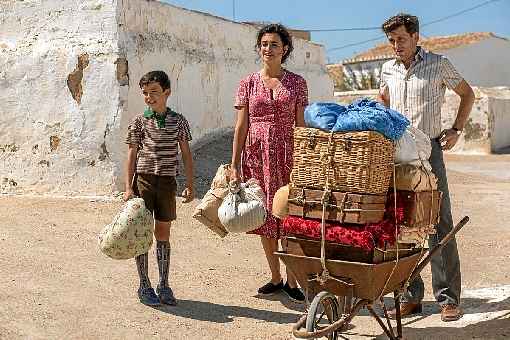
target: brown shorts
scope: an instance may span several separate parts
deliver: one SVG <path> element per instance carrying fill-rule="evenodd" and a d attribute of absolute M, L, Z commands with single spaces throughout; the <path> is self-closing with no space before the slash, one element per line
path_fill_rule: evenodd
<path fill-rule="evenodd" d="M 143 198 L 147 209 L 154 213 L 154 218 L 159 221 L 166 222 L 172 221 L 176 219 L 176 186 L 177 188 L 175 177 L 171 176 L 162 176 L 146 174 L 138 174 L 137 179 L 137 187 L 141 198 Z"/>

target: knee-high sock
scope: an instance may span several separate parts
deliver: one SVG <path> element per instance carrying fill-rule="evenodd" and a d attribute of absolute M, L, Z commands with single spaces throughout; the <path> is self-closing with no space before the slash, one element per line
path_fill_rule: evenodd
<path fill-rule="evenodd" d="M 143 288 L 147 288 L 151 287 L 151 285 L 148 274 L 148 253 L 147 253 L 139 255 L 135 258 L 136 260 L 137 269 L 140 280 L 140 287 Z"/>
<path fill-rule="evenodd" d="M 159 271 L 159 287 L 168 287 L 169 264 L 170 256 L 170 243 L 167 241 L 157 241 L 156 253 Z"/>

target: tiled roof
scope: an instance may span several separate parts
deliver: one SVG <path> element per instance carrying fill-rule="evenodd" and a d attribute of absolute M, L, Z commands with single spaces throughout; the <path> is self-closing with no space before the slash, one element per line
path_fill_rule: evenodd
<path fill-rule="evenodd" d="M 450 49 L 475 43 L 491 37 L 496 37 L 492 32 L 476 32 L 474 33 L 468 33 L 455 35 L 434 37 L 420 39 L 419 44 L 421 46 L 425 49 L 434 52 L 442 51 Z M 362 53 L 356 55 L 352 58 L 345 60 L 341 63 L 345 64 L 384 59 L 391 59 L 395 57 L 391 46 L 387 43 L 376 45 L 376 46 Z"/>

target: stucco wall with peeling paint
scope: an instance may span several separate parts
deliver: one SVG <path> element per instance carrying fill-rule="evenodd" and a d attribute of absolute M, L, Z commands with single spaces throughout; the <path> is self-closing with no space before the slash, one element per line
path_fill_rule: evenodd
<path fill-rule="evenodd" d="M 105 135 L 110 129 L 119 105 L 119 93 L 116 79 L 114 62 L 117 58 L 117 30 L 115 1 L 41 1 L 30 0 L 26 1 L 0 1 L 0 124 L 0 192 L 61 192 L 78 194 L 94 192 L 103 193 L 112 187 L 115 164 L 109 157 L 109 152 L 105 147 Z"/>
<path fill-rule="evenodd" d="M 163 69 L 170 75 L 173 91 L 169 105 L 186 116 L 190 122 L 195 140 L 214 130 L 232 126 L 234 122 L 233 97 L 239 81 L 245 75 L 260 68 L 253 48 L 256 31 L 254 27 L 152 1 L 136 0 L 65 0 L 57 1 L 29 0 L 23 1 L 5 0 L 0 2 L 0 167 L 0 192 L 79 194 L 107 194 L 122 188 L 123 165 L 126 148 L 123 142 L 128 124 L 144 108 L 137 81 L 148 70 Z M 333 85 L 325 70 L 325 57 L 323 47 L 296 38 L 294 56 L 288 63 L 288 68 L 304 76 L 308 82 L 311 100 L 327 100 L 332 97 Z"/>

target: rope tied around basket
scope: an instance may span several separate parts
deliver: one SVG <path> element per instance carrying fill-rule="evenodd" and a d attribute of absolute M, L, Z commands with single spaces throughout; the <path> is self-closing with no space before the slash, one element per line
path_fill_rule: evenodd
<path fill-rule="evenodd" d="M 331 196 L 331 191 L 328 187 L 326 181 L 326 186 L 321 199 L 321 203 L 323 208 L 322 216 L 321 231 L 321 262 L 323 271 L 322 271 L 321 275 L 317 277 L 317 279 L 321 285 L 325 284 L 325 283 L 330 277 L 329 271 L 326 266 L 325 242 L 326 242 L 326 228 L 325 218 L 327 206 Z"/>
<path fill-rule="evenodd" d="M 320 158 L 322 165 L 322 170 L 325 175 L 325 181 L 324 190 L 323 194 L 321 198 L 322 209 L 321 232 L 321 260 L 322 270 L 321 274 L 317 276 L 316 280 L 322 285 L 329 279 L 332 278 L 330 275 L 326 265 L 326 213 L 327 209 L 330 199 L 332 193 L 330 188 L 329 167 L 331 167 L 334 162 L 332 152 L 333 138 L 334 132 L 329 133 L 327 153 L 321 152 Z"/>

